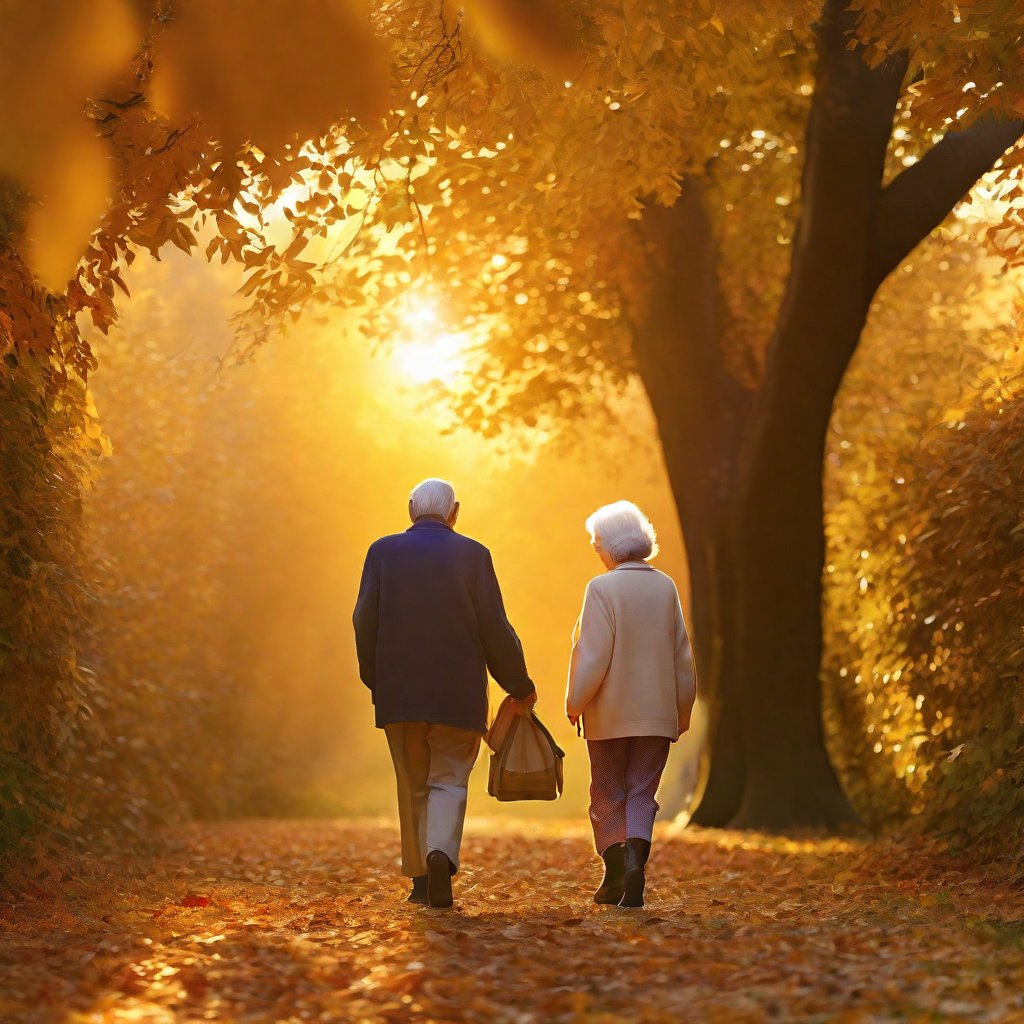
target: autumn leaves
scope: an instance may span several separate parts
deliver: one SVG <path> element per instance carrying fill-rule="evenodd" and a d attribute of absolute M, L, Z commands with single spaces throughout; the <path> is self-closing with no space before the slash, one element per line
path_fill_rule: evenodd
<path fill-rule="evenodd" d="M 116 182 L 116 169 L 92 119 L 100 113 L 94 102 L 126 72 L 139 43 L 139 19 L 124 0 L 101 0 L 88 4 L 72 4 L 54 0 L 41 0 L 37 3 L 8 2 L 3 5 L 3 58 L 0 62 L 0 91 L 5 99 L 0 117 L 0 173 L 27 194 L 27 201 L 3 234 L 19 227 L 24 233 L 28 259 L 40 280 L 50 289 L 62 291 L 112 195 Z"/>
<path fill-rule="evenodd" d="M 765 1020 L 858 1023 L 898 1021 L 1018 1022 L 1024 1012 L 1024 971 L 1019 946 L 1023 898 L 1002 869 L 974 872 L 964 865 L 935 862 L 919 847 L 822 840 L 790 841 L 732 833 L 692 832 L 660 842 L 652 870 L 652 906 L 632 915 L 590 905 L 584 881 L 591 857 L 583 827 L 491 825 L 467 836 L 466 888 L 459 912 L 446 914 L 406 906 L 402 884 L 387 861 L 396 841 L 392 830 L 365 822 L 279 822 L 204 826 L 179 836 L 176 851 L 138 861 L 90 856 L 72 889 L 56 897 L 43 890 L 0 913 L 0 961 L 5 967 L 0 1012 L 12 1024 L 57 1020 L 71 1024 L 149 1020 L 444 1022 L 471 1020 L 485 1024 L 666 1024 L 680 1019 L 722 1024 L 759 1024 Z M 352 871 L 354 850 L 365 856 L 365 870 Z"/>
<path fill-rule="evenodd" d="M 128 106 L 143 103 L 146 119 L 165 122 L 168 139 L 188 130 L 218 144 L 229 157 L 249 146 L 257 163 L 262 153 L 282 154 L 352 118 L 370 124 L 409 98 L 402 94 L 403 69 L 391 73 L 387 13 L 377 10 L 378 25 L 371 24 L 370 6 L 357 0 L 294 0 L 253 4 L 237 0 L 158 0 L 155 5 L 127 0 L 100 0 L 87 4 L 43 0 L 4 4 L 0 89 L 6 101 L 0 116 L 0 181 L 7 177 L 19 194 L 0 222 L 0 233 L 19 238 L 33 272 L 48 290 L 63 293 L 88 242 L 122 185 L 127 163 L 108 140 L 107 122 Z M 558 3 L 523 4 L 512 0 L 476 0 L 465 5 L 443 4 L 440 17 L 457 25 L 467 7 L 470 22 L 484 46 L 505 57 L 538 61 L 561 72 L 573 56 L 573 27 Z M 439 15 L 424 8 L 423 24 Z"/>

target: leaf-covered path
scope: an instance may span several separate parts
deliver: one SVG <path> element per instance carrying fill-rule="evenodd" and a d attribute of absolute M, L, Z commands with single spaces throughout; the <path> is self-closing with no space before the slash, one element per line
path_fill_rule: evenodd
<path fill-rule="evenodd" d="M 834 840 L 797 841 L 702 830 L 659 835 L 650 867 L 649 905 L 637 912 L 593 906 L 589 897 L 597 874 L 586 831 L 581 823 L 475 823 L 468 832 L 454 911 L 436 911 L 405 904 L 405 884 L 395 871 L 396 832 L 384 823 L 283 821 L 198 826 L 174 835 L 168 852 L 144 858 L 86 858 L 69 881 L 25 895 L 4 909 L 0 923 L 0 1019 L 7 1022 L 239 1021 L 440 1022 L 729 1022 L 1024 1021 L 1024 895 L 1006 870 L 976 870 L 905 847 Z"/>

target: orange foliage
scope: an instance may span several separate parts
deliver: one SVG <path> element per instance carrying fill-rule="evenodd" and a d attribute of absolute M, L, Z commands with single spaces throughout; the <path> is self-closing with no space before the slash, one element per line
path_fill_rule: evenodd
<path fill-rule="evenodd" d="M 590 898 L 599 873 L 585 825 L 578 821 L 504 827 L 488 821 L 469 822 L 453 912 L 436 911 L 404 903 L 408 883 L 397 872 L 398 832 L 378 821 L 240 822 L 170 833 L 171 844 L 143 858 L 93 857 L 74 864 L 75 887 L 58 896 L 40 888 L 0 911 L 0 958 L 8 968 L 0 1008 L 11 1024 L 50 1019 L 69 1022 L 199 1019 L 212 1014 L 231 1020 L 479 1021 L 483 1024 L 536 1021 L 570 1024 L 666 1024 L 685 1018 L 720 1024 L 757 1024 L 767 1019 L 857 1023 L 893 1020 L 1019 1021 L 1024 1009 L 1024 969 L 1019 951 L 1024 900 L 1010 870 L 979 871 L 969 860 L 935 864 L 934 850 L 919 845 L 780 838 L 696 830 L 673 838 L 659 830 L 649 866 L 648 904 L 638 912 L 595 906 Z"/>
<path fill-rule="evenodd" d="M 583 60 L 581 49 L 577 44 L 572 7 L 554 0 L 471 0 L 467 7 L 471 27 L 477 32 L 485 48 L 500 59 L 532 62 L 556 74 L 571 76 L 582 68 Z"/>
<path fill-rule="evenodd" d="M 200 0 L 178 0 L 173 21 L 153 40 L 152 55 L 155 70 L 149 92 L 152 105 L 176 123 L 184 123 L 195 114 L 230 155 L 249 142 L 264 152 L 280 154 L 286 144 L 322 136 L 334 123 L 351 116 L 365 122 L 387 113 L 388 85 L 385 46 L 371 31 L 366 4 L 355 0 L 282 0 L 253 4 L 242 1 L 211 3 Z"/>
<path fill-rule="evenodd" d="M 27 258 L 42 283 L 54 291 L 63 291 L 87 242 L 105 212 L 115 186 L 115 166 L 106 147 L 82 112 L 86 100 L 112 85 L 127 66 L 140 41 L 140 29 L 131 6 L 124 0 L 102 0 L 86 5 L 65 3 L 59 0 L 7 5 L 4 12 L 4 58 L 0 63 L 0 89 L 6 98 L 0 121 L 0 174 L 14 176 L 33 197 L 25 226 Z"/>

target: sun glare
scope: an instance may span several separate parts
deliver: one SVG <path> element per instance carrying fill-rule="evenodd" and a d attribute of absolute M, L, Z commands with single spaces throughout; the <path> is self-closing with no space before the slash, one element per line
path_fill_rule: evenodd
<path fill-rule="evenodd" d="M 435 381 L 445 384 L 453 382 L 466 365 L 465 355 L 470 340 L 466 335 L 445 330 L 435 307 L 425 302 L 417 302 L 402 317 L 406 332 L 405 336 L 395 345 L 394 358 L 398 367 L 405 376 L 419 385 Z"/>

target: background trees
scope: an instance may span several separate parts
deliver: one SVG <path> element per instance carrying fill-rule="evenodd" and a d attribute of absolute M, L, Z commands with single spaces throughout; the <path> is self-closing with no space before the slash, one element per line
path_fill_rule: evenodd
<path fill-rule="evenodd" d="M 559 715 L 568 636 L 585 583 L 598 567 L 581 522 L 604 495 L 604 473 L 613 466 L 663 525 L 663 566 L 684 580 L 685 564 L 649 423 L 636 426 L 654 471 L 626 447 L 605 441 L 568 456 L 561 446 L 504 452 L 464 427 L 442 435 L 450 417 L 442 405 L 421 407 L 419 342 L 402 342 L 385 356 L 373 357 L 337 316 L 328 327 L 302 321 L 289 344 L 270 345 L 246 367 L 216 370 L 228 342 L 240 268 L 211 269 L 178 253 L 136 269 L 118 329 L 93 340 L 101 363 L 91 382 L 112 452 L 84 497 L 83 538 L 91 589 L 88 631 L 78 643 L 93 718 L 76 729 L 69 773 L 76 781 L 75 810 L 113 835 L 127 825 L 144 836 L 153 823 L 185 816 L 386 814 L 393 803 L 390 763 L 355 671 L 350 614 L 365 548 L 382 533 L 403 528 L 409 483 L 435 471 L 459 480 L 466 532 L 487 538 L 501 574 L 505 598 L 543 692 L 543 714 L 567 741 L 576 735 Z M 581 810 L 587 783 L 584 759 L 574 758 L 567 770 L 566 801 L 542 809 L 557 816 Z M 529 497 L 537 493 L 558 517 L 540 515 Z M 475 795 L 485 799 L 486 773 L 480 773 Z"/>
<path fill-rule="evenodd" d="M 995 275 L 999 265 L 972 237 L 987 202 L 980 197 L 959 213 L 968 230 L 944 241 L 934 237 L 913 254 L 913 269 L 889 283 L 840 393 L 829 439 L 826 471 L 825 661 L 826 721 L 837 765 L 859 810 L 875 827 L 910 821 L 951 835 L 957 847 L 978 852 L 1007 851 L 1019 843 L 1019 713 L 1018 517 L 1016 453 L 1019 275 Z M 926 310 L 912 325 L 905 325 L 903 310 L 910 304 Z"/>
<path fill-rule="evenodd" d="M 386 108 L 386 54 L 354 9 L 313 1 L 300 4 L 274 27 L 281 53 L 264 61 L 271 26 L 263 19 L 224 5 L 213 12 L 204 4 L 140 5 L 110 0 L 86 8 L 54 1 L 9 5 L 4 14 L 4 114 L 0 121 L 0 345 L 4 350 L 0 410 L 0 505 L 3 509 L 5 570 L 0 578 L 2 702 L 0 800 L 10 841 L 29 818 L 66 832 L 79 821 L 81 809 L 67 792 L 70 750 L 93 712 L 90 680 L 78 664 L 83 625 L 94 598 L 90 569 L 83 559 L 80 495 L 105 444 L 86 381 L 97 360 L 77 318 L 86 313 L 102 332 L 116 320 L 114 295 L 139 250 L 156 254 L 169 242 L 188 253 L 196 244 L 197 221 L 209 222 L 222 258 L 243 261 L 259 208 L 246 195 L 249 188 L 269 204 L 311 166 L 295 133 L 328 132 L 338 116 L 369 116 Z M 278 259 L 272 293 L 283 303 L 303 267 L 290 262 L 294 252 Z M 331 216 L 331 204 L 296 218 L 299 233 Z M 241 94 L 233 58 L 262 71 L 248 76 Z M 299 114 L 287 100 L 294 85 L 306 95 Z M 193 107 L 195 85 L 203 92 L 199 110 Z M 289 110 L 290 128 L 282 127 L 281 110 Z M 304 60 L 311 48 L 318 62 Z"/>

